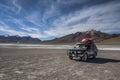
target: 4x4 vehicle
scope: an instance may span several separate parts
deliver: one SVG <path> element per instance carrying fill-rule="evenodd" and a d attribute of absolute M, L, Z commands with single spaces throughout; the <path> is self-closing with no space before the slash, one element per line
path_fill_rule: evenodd
<path fill-rule="evenodd" d="M 87 59 L 91 57 L 92 58 L 96 58 L 97 54 L 98 51 L 96 46 L 92 40 L 88 39 L 87 39 L 85 43 L 83 39 L 83 42 L 76 44 L 73 49 L 69 49 L 67 54 L 70 60 L 71 58 L 71 61 L 74 57 L 78 57 L 83 61 L 87 61 Z"/>

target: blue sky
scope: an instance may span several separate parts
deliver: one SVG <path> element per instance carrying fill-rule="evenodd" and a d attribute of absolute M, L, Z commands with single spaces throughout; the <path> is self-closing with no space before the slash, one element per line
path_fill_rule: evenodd
<path fill-rule="evenodd" d="M 0 0 L 0 35 L 14 35 L 25 36 L 29 36 L 43 40 L 47 40 L 73 33 L 80 31 L 85 31 L 93 29 L 98 30 L 100 30 L 107 33 L 120 33 L 120 1 L 118 0 Z"/>

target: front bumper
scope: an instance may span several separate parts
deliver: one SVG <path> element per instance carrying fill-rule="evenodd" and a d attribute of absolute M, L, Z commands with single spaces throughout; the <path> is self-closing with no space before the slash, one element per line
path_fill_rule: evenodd
<path fill-rule="evenodd" d="M 81 51 L 68 51 L 68 55 L 74 57 L 82 57 L 83 56 L 83 52 Z"/>

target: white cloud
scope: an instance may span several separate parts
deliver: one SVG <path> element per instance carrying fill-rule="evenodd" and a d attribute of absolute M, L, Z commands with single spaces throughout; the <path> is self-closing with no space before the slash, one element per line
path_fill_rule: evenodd
<path fill-rule="evenodd" d="M 17 35 L 24 36 L 25 34 L 25 32 L 21 32 L 19 31 L 13 30 L 7 27 L 9 26 L 6 25 L 2 25 L 4 26 L 0 26 L 0 31 L 2 31 L 8 33 L 10 35 Z"/>
<path fill-rule="evenodd" d="M 32 27 L 25 25 L 21 19 L 16 19 L 12 17 L 10 17 L 13 21 L 13 23 L 17 25 L 19 28 L 28 32 L 35 33 L 33 32 L 39 33 L 40 32 L 38 27 L 36 26 Z"/>
<path fill-rule="evenodd" d="M 29 15 L 25 17 L 26 20 L 38 26 L 41 26 L 41 22 L 40 24 L 41 18 L 40 13 L 36 11 L 33 12 L 29 14 L 27 14 Z"/>
<path fill-rule="evenodd" d="M 22 27 L 19 27 L 24 30 L 26 31 L 20 31 L 22 30 L 17 31 L 13 29 L 10 28 L 9 25 L 8 26 L 5 22 L 1 21 L 0 22 L 1 26 L 0 24 L 0 31 L 7 33 L 9 35 L 13 35 L 26 36 L 30 36 L 34 38 L 45 38 L 45 35 L 44 37 L 41 33 L 40 35 L 39 29 L 35 28 L 31 28 L 26 26 L 18 20 L 14 19 L 11 20 L 14 20 L 16 24 L 17 24 Z M 16 20 L 17 21 L 15 21 L 15 20 Z M 27 31 L 29 32 L 26 32 Z"/>
<path fill-rule="evenodd" d="M 15 7 L 17 8 L 17 12 L 15 13 L 19 13 L 20 12 L 22 8 L 17 2 L 17 0 L 13 0 L 13 2 L 12 2 Z"/>
<path fill-rule="evenodd" d="M 39 33 L 39 29 L 38 28 L 30 27 L 22 27 L 20 28 L 28 32 L 35 32 Z"/>
<path fill-rule="evenodd" d="M 17 31 L 3 26 L 0 26 L 0 31 L 6 32 L 8 35 L 13 35 L 26 36 L 30 36 L 34 38 L 42 38 L 44 36 L 39 35 L 41 34 L 35 33 L 30 33 L 21 31 Z"/>
<path fill-rule="evenodd" d="M 115 1 L 107 3 L 106 4 L 98 5 L 86 8 L 81 9 L 83 10 L 76 11 L 73 13 L 71 13 L 67 16 L 63 16 L 58 19 L 57 20 L 53 22 L 53 26 L 56 26 L 48 30 L 44 31 L 47 35 L 52 36 L 58 37 L 63 36 L 67 34 L 74 33 L 78 31 L 84 31 L 92 29 L 100 30 L 104 32 L 108 32 L 110 33 L 118 31 L 119 33 L 120 27 L 120 19 L 119 21 L 120 17 L 119 15 L 120 13 L 119 11 L 120 7 L 120 3 L 118 3 Z"/>
<path fill-rule="evenodd" d="M 6 11 L 5 12 L 9 11 L 9 13 L 12 12 L 12 13 L 16 11 L 11 7 L 7 5 L 3 4 L 0 3 L 0 8 L 1 12 L 4 11 L 2 12 Z"/>
<path fill-rule="evenodd" d="M 86 2 L 91 0 L 57 0 L 57 3 L 68 4 L 70 4 L 81 3 L 81 4 Z"/>
<path fill-rule="evenodd" d="M 45 23 L 47 19 L 48 19 L 55 16 L 60 14 L 59 9 L 56 9 L 58 8 L 54 5 L 50 5 L 49 7 L 48 5 L 48 9 L 47 7 L 45 11 L 43 14 L 42 21 Z"/>
<path fill-rule="evenodd" d="M 9 3 L 10 5 L 4 4 L 0 3 L 0 7 L 2 11 L 5 11 L 10 13 L 10 12 L 18 14 L 21 10 L 22 8 L 23 7 L 19 5 L 17 0 L 12 0 L 8 1 Z M 11 4 L 13 5 L 11 6 L 10 7 Z"/>

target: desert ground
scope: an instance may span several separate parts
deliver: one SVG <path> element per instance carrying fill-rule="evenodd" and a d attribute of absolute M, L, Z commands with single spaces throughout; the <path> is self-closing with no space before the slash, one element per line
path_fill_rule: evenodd
<path fill-rule="evenodd" d="M 98 55 L 96 59 L 90 59 L 86 62 L 83 62 L 79 60 L 69 60 L 69 59 L 66 54 L 67 54 L 67 49 L 49 49 L 31 48 L 0 48 L 0 80 L 120 80 L 120 50 L 99 50 Z"/>

